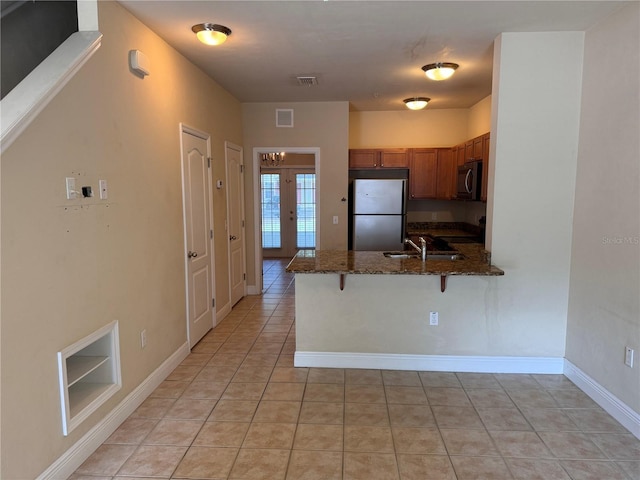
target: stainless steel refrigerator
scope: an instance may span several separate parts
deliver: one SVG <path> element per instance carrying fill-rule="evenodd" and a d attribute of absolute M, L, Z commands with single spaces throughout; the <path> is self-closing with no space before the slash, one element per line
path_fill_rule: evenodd
<path fill-rule="evenodd" d="M 403 250 L 406 218 L 406 179 L 354 179 L 353 186 L 352 249 L 372 251 L 379 250 Z"/>

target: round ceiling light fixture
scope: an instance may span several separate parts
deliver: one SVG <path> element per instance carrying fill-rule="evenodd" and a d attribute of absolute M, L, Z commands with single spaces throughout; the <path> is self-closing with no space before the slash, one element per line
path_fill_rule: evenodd
<path fill-rule="evenodd" d="M 438 62 L 439 63 L 434 63 L 423 66 L 422 69 L 425 73 L 427 77 L 433 80 L 438 81 L 447 79 L 451 77 L 455 72 L 459 65 L 454 63 L 450 63 Z"/>
<path fill-rule="evenodd" d="M 192 30 L 200 41 L 205 44 L 214 46 L 219 45 L 225 42 L 227 38 L 233 32 L 228 27 L 221 25 L 209 23 L 203 23 L 192 26 Z"/>
<path fill-rule="evenodd" d="M 408 108 L 412 110 L 420 110 L 426 107 L 428 103 L 431 99 L 426 97 L 411 97 L 413 98 L 408 98 L 403 101 Z"/>

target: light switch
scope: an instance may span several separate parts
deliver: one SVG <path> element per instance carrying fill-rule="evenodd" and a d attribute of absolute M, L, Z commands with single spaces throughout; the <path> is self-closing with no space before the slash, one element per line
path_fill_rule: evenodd
<path fill-rule="evenodd" d="M 333 216 L 333 224 L 336 225 L 337 225 L 339 220 L 338 216 Z"/>
<path fill-rule="evenodd" d="M 103 200 L 108 198 L 108 192 L 107 181 L 105 180 L 99 180 L 99 198 Z"/>
<path fill-rule="evenodd" d="M 77 197 L 77 193 L 75 189 L 75 178 L 73 177 L 66 177 L 66 193 L 67 199 L 76 199 Z"/>

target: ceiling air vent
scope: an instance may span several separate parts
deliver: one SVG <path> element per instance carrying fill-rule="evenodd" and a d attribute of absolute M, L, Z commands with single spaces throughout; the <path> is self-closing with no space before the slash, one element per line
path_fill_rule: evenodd
<path fill-rule="evenodd" d="M 298 76 L 296 77 L 297 81 L 298 86 L 314 86 L 318 84 L 317 77 L 313 76 Z"/>
<path fill-rule="evenodd" d="M 293 127 L 293 109 L 276 109 L 276 127 Z"/>

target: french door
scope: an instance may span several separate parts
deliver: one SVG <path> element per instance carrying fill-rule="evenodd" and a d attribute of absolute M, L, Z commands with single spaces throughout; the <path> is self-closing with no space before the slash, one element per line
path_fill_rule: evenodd
<path fill-rule="evenodd" d="M 286 168 L 264 168 L 261 172 L 261 185 L 262 239 L 263 257 L 293 257 L 299 249 L 314 249 L 316 237 L 316 196 L 315 173 L 313 169 Z"/>

